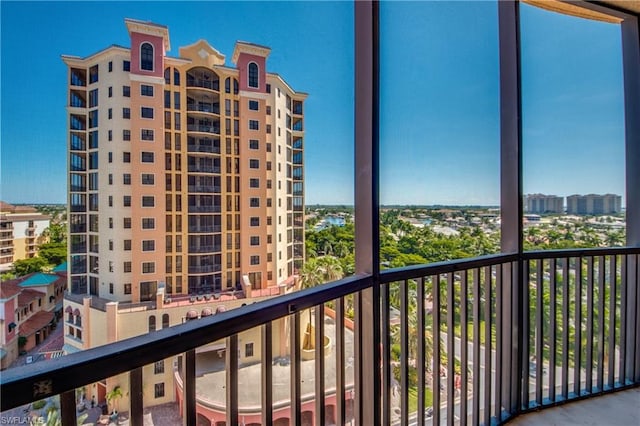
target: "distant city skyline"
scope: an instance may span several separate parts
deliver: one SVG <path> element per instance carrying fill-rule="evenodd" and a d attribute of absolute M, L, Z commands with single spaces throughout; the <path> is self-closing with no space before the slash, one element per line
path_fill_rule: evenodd
<path fill-rule="evenodd" d="M 306 204 L 353 204 L 353 4 L 348 2 L 219 2 L 194 2 L 181 6 L 182 13 L 175 15 L 173 2 L 67 2 L 2 2 L 1 199 L 11 203 L 66 203 L 66 121 L 64 112 L 66 75 L 60 55 L 70 53 L 86 56 L 115 42 L 128 45 L 124 17 L 157 22 L 170 27 L 171 56 L 178 56 L 178 48 L 204 38 L 230 60 L 233 43 L 239 39 L 270 46 L 274 53 L 268 58 L 268 68 L 284 73 L 294 89 L 310 93 L 306 106 Z M 381 202 L 386 205 L 499 205 L 499 100 L 496 2 L 381 2 L 381 118 Z M 557 15 L 522 4 L 522 23 L 524 192 L 561 195 L 620 193 L 624 207 L 624 127 L 620 35 L 619 26 Z M 60 25 L 71 20 L 74 25 Z"/>

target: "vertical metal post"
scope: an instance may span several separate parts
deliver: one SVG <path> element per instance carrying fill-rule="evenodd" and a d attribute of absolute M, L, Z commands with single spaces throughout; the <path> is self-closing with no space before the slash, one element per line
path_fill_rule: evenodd
<path fill-rule="evenodd" d="M 273 359 L 272 336 L 272 322 L 268 322 L 262 326 L 261 340 L 262 352 L 261 356 L 262 360 L 262 376 L 261 391 L 262 413 L 262 421 L 264 425 L 273 423 L 273 385 L 272 363 Z"/>
<path fill-rule="evenodd" d="M 73 425 L 77 424 L 76 413 L 76 402 L 75 389 L 70 391 L 60 394 L 61 418 L 62 425 Z"/>
<path fill-rule="evenodd" d="M 226 338 L 226 424 L 232 426 L 238 426 L 238 366 L 239 368 L 238 361 L 238 335 L 234 334 Z"/>
<path fill-rule="evenodd" d="M 469 319 L 468 306 L 469 301 L 468 280 L 468 270 L 462 272 L 461 279 L 461 364 L 462 368 L 461 375 L 460 408 L 460 424 L 464 426 L 468 423 L 468 337 L 468 323 Z"/>
<path fill-rule="evenodd" d="M 512 359 L 516 365 L 512 370 L 509 362 L 497 366 L 501 371 L 502 377 L 510 378 L 511 395 L 515 395 L 516 400 L 507 408 L 521 410 L 520 400 L 523 386 L 528 385 L 528 375 L 524 375 L 522 365 L 524 340 L 530 337 L 523 334 L 523 300 L 524 286 L 522 270 L 522 226 L 523 197 L 522 184 L 522 136 L 521 119 L 522 113 L 520 75 L 521 70 L 520 57 L 519 1 L 506 0 L 497 2 L 498 10 L 500 71 L 500 166 L 501 252 L 518 253 L 520 257 L 519 261 L 513 265 L 515 269 L 514 273 L 507 275 L 509 282 L 505 282 L 503 288 L 510 287 L 517 303 L 513 304 L 511 298 L 503 297 L 501 301 L 503 311 L 511 310 L 512 319 L 511 340 L 495 349 L 501 352 L 502 359 Z M 511 374 L 514 370 L 519 374 Z M 507 347 L 508 342 L 512 347 Z"/>
<path fill-rule="evenodd" d="M 640 120 L 637 119 L 640 115 L 640 34 L 638 18 L 629 16 L 621 23 L 623 70 L 624 79 L 625 123 L 626 196 L 626 239 L 627 246 L 636 247 L 640 246 Z"/>
<path fill-rule="evenodd" d="M 562 361 L 562 373 L 561 386 L 562 398 L 566 401 L 568 398 L 568 382 L 569 378 L 568 374 L 569 370 L 569 337 L 570 331 L 569 326 L 570 322 L 569 299 L 569 270 L 570 258 L 563 258 L 562 263 L 562 328 L 563 332 L 562 337 L 562 351 L 563 356 Z"/>
<path fill-rule="evenodd" d="M 292 424 L 297 426 L 301 425 L 301 364 L 300 349 L 301 345 L 300 332 L 300 312 L 297 311 L 289 316 L 290 322 L 290 394 L 291 402 L 290 409 L 291 413 L 290 416 Z"/>
<path fill-rule="evenodd" d="M 381 285 L 381 345 L 382 349 L 381 362 L 382 377 L 381 381 L 382 391 L 382 424 L 391 424 L 391 411 L 393 407 L 391 405 L 391 396 L 392 384 L 391 379 L 392 375 L 391 356 L 390 316 L 390 310 L 389 287 L 392 283 L 385 283 Z"/>
<path fill-rule="evenodd" d="M 522 378 L 522 386 L 519 390 L 519 395 L 521 395 L 521 403 L 518 404 L 520 412 L 521 411 L 529 408 L 530 394 L 529 361 L 530 355 L 531 328 L 530 295 L 530 288 L 529 284 L 530 274 L 530 261 L 527 260 L 522 262 L 522 279 L 525 285 L 521 287 L 522 310 L 522 345 L 520 349 L 520 353 L 518 365 L 519 374 Z"/>
<path fill-rule="evenodd" d="M 451 272 L 447 274 L 447 285 L 446 289 L 447 295 L 447 313 L 446 317 L 447 329 L 447 399 L 447 421 L 451 425 L 454 418 L 454 411 L 455 383 L 454 379 L 455 375 L 455 341 L 454 318 L 455 309 L 454 300 L 454 274 Z"/>
<path fill-rule="evenodd" d="M 605 273 L 606 265 L 604 256 L 600 256 L 597 258 L 598 262 L 598 303 L 597 307 L 598 317 L 598 335 L 597 339 L 598 343 L 597 350 L 597 385 L 598 391 L 602 392 L 604 389 L 604 366 L 605 336 Z"/>
<path fill-rule="evenodd" d="M 615 384 L 616 345 L 616 336 L 619 334 L 616 326 L 617 310 L 617 264 L 617 256 L 612 254 L 609 258 L 609 283 L 610 287 L 609 294 L 609 312 L 608 355 L 608 371 L 607 384 L 609 389 L 613 389 Z"/>
<path fill-rule="evenodd" d="M 550 297 L 550 325 L 549 348 L 549 367 L 548 371 L 549 383 L 549 399 L 554 403 L 556 399 L 556 361 L 557 347 L 556 343 L 557 331 L 557 296 L 556 273 L 556 258 L 549 259 Z"/>
<path fill-rule="evenodd" d="M 401 419 L 401 424 L 408 424 L 409 408 L 408 409 L 409 389 L 409 329 L 408 284 L 408 279 L 395 284 L 400 286 L 400 346 L 401 350 L 400 363 L 400 397 Z"/>
<path fill-rule="evenodd" d="M 480 408 L 481 390 L 480 363 L 481 365 L 480 350 L 482 343 L 480 333 L 480 318 L 481 305 L 480 296 L 480 270 L 476 268 L 473 271 L 473 353 L 473 397 L 472 424 L 476 425 L 480 423 Z M 436 393 L 434 388 L 434 398 Z"/>
<path fill-rule="evenodd" d="M 324 347 L 324 304 L 321 304 L 315 307 L 315 412 L 315 419 L 317 425 L 325 425 L 325 380 Z"/>
<path fill-rule="evenodd" d="M 417 407 L 418 419 L 418 426 L 424 426 L 425 422 L 425 403 L 424 399 L 425 395 L 425 372 L 427 368 L 425 356 L 425 297 L 425 290 L 423 277 L 416 279 L 417 289 L 417 339 L 418 350 L 416 367 L 417 365 L 418 389 L 418 402 Z M 464 366 L 464 357 L 462 362 Z M 383 422 L 385 420 L 383 415 Z"/>
<path fill-rule="evenodd" d="M 441 398 L 441 384 L 440 369 L 441 349 L 440 340 L 441 318 L 440 285 L 440 275 L 435 275 L 431 277 L 432 282 L 433 302 L 432 314 L 433 354 L 433 371 L 433 424 L 440 424 Z"/>
<path fill-rule="evenodd" d="M 336 364 L 336 424 L 346 424 L 345 413 L 345 349 L 344 316 L 344 298 L 340 298 L 335 301 L 336 313 L 335 330 L 336 344 L 335 348 L 336 354 L 335 358 Z"/>
<path fill-rule="evenodd" d="M 484 310 L 484 331 L 485 335 L 484 350 L 484 418 L 483 423 L 487 425 L 491 424 L 491 406 L 493 401 L 492 386 L 492 378 L 493 362 L 492 351 L 493 347 L 492 340 L 492 321 L 493 291 L 492 266 L 483 267 L 484 273 L 484 293 L 485 297 Z M 496 368 L 500 367 L 496 365 Z"/>
<path fill-rule="evenodd" d="M 574 260 L 575 284 L 575 302 L 574 313 L 575 317 L 574 324 L 575 333 L 574 352 L 574 392 L 575 396 L 580 396 L 581 392 L 581 380 L 582 330 L 582 287 L 583 283 L 582 274 L 582 258 L 577 256 Z"/>
<path fill-rule="evenodd" d="M 360 1 L 354 3 L 355 17 L 355 203 L 358 207 L 355 212 L 356 274 L 371 274 L 373 278 L 373 287 L 358 294 L 355 330 L 357 352 L 355 378 L 357 423 L 365 425 L 379 425 L 381 419 L 380 314 L 379 261 L 379 135 L 378 129 L 379 119 L 379 73 L 378 2 Z"/>
<path fill-rule="evenodd" d="M 129 371 L 130 395 L 130 421 L 132 426 L 143 426 L 144 422 L 143 393 L 143 371 L 141 367 Z"/>
<path fill-rule="evenodd" d="M 593 339 L 594 321 L 593 317 L 594 301 L 594 260 L 592 256 L 587 257 L 587 297 L 586 301 L 587 305 L 587 330 L 586 349 L 586 375 L 585 388 L 588 393 L 592 393 L 593 389 L 592 385 L 593 379 Z"/>
<path fill-rule="evenodd" d="M 190 426 L 196 424 L 196 388 L 195 365 L 195 350 L 191 350 L 184 353 L 184 373 L 183 377 L 184 381 L 184 424 Z"/>

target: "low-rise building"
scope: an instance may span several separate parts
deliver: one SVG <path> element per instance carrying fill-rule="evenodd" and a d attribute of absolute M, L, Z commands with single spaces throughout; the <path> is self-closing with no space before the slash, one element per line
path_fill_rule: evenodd
<path fill-rule="evenodd" d="M 30 350 L 44 341 L 55 327 L 57 322 L 62 316 L 64 289 L 66 285 L 66 272 L 57 272 L 53 273 L 34 273 L 16 279 L 3 282 L 0 291 L 0 348 L 1 368 L 5 369 L 16 359 L 21 352 Z"/>

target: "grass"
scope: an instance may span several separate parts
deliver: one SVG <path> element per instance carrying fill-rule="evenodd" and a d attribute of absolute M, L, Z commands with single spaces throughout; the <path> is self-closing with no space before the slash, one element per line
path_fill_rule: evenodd
<path fill-rule="evenodd" d="M 485 335 L 485 321 L 480 319 L 479 329 L 480 327 L 480 339 L 481 345 L 485 345 L 486 340 Z M 474 329 L 473 321 L 469 321 L 467 328 L 467 335 L 469 341 L 473 341 L 473 337 Z M 461 337 L 461 324 L 457 323 L 454 327 L 454 333 L 457 337 Z M 492 324 L 492 342 L 495 346 L 495 324 Z"/>
<path fill-rule="evenodd" d="M 409 409 L 409 413 L 416 412 L 418 408 L 418 391 L 417 387 L 411 387 L 408 391 L 409 396 L 408 405 Z M 424 400 L 425 402 L 425 407 L 431 406 L 433 401 L 433 394 L 430 388 L 425 388 Z"/>

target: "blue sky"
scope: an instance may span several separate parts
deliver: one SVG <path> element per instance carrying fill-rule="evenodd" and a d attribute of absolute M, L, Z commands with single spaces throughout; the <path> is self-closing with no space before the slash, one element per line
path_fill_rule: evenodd
<path fill-rule="evenodd" d="M 353 203 L 353 5 L 349 2 L 104 2 L 1 2 L 1 199 L 10 202 L 66 202 L 66 135 L 65 130 L 66 72 L 60 54 L 87 56 L 111 44 L 129 45 L 124 18 L 148 20 L 169 26 L 172 50 L 168 54 L 178 56 L 178 48 L 203 38 L 230 59 L 236 39 L 271 46 L 268 69 L 281 74 L 294 89 L 310 93 L 305 107 L 307 203 Z M 499 118 L 497 12 L 496 2 L 382 2 L 381 11 L 382 56 L 381 195 L 382 203 L 431 204 L 497 204 L 499 197 Z M 568 195 L 574 193 L 623 193 L 624 182 L 622 78 L 619 27 L 555 15 L 525 6 L 522 11 L 525 191 Z"/>

